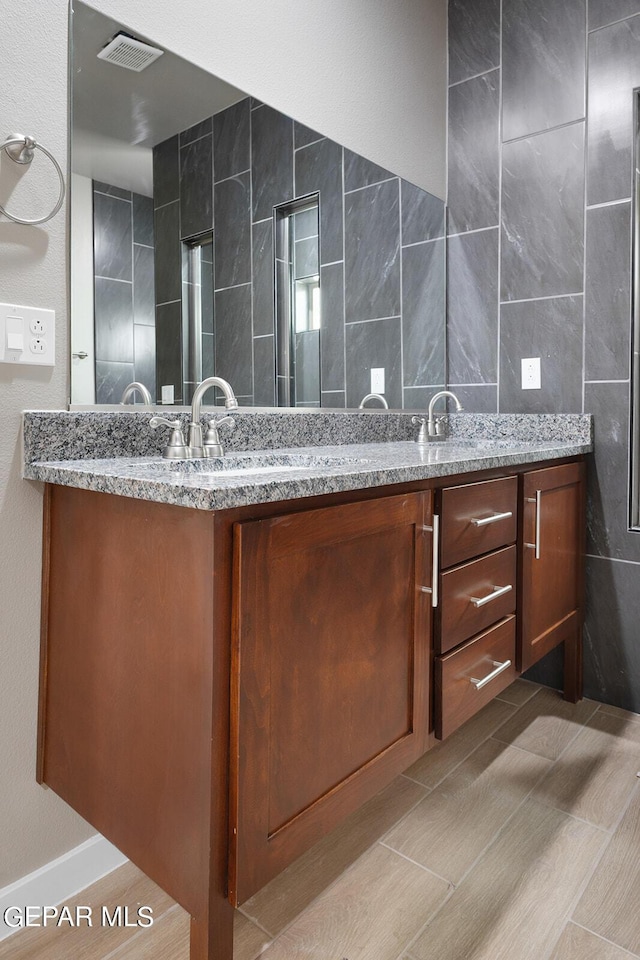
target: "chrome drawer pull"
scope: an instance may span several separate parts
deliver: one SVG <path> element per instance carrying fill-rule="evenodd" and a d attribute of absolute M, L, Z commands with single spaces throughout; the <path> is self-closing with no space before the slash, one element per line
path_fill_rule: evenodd
<path fill-rule="evenodd" d="M 500 587 L 494 586 L 491 593 L 482 598 L 470 597 L 470 602 L 477 608 L 481 607 L 490 602 L 507 593 L 512 590 L 512 585 L 511 584 Z"/>
<path fill-rule="evenodd" d="M 535 503 L 536 507 L 535 520 L 535 543 L 524 543 L 525 547 L 531 549 L 535 549 L 535 559 L 540 559 L 541 554 L 540 545 L 540 533 L 541 511 L 541 499 L 542 491 L 537 489 L 535 498 L 528 497 L 526 502 Z"/>
<path fill-rule="evenodd" d="M 477 527 L 483 527 L 496 522 L 506 519 L 511 518 L 513 515 L 512 511 L 506 511 L 508 512 L 498 513 L 485 518 L 471 518 L 470 523 Z"/>
<path fill-rule="evenodd" d="M 512 662 L 510 659 L 502 663 L 495 661 L 491 661 L 495 669 L 481 680 L 474 678 L 469 678 L 471 684 L 475 686 L 477 690 L 481 689 L 500 674 L 506 670 L 511 666 Z"/>
<path fill-rule="evenodd" d="M 433 515 L 433 519 L 432 526 L 423 526 L 421 529 L 425 532 L 430 532 L 433 534 L 432 545 L 432 587 L 426 587 L 424 586 L 420 587 L 421 592 L 430 593 L 432 598 L 432 608 L 438 607 L 438 590 L 439 568 L 439 523 L 440 519 L 438 515 Z"/>

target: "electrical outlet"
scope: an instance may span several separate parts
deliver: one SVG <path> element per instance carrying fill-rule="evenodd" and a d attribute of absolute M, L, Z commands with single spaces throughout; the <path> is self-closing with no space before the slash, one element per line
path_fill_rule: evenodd
<path fill-rule="evenodd" d="M 370 373 L 371 393 L 385 394 L 385 368 L 371 368 Z"/>
<path fill-rule="evenodd" d="M 524 390 L 541 389 L 541 362 L 539 357 L 533 358 L 521 358 L 521 388 Z"/>
<path fill-rule="evenodd" d="M 44 365 L 55 366 L 55 312 L 51 310 L 5 303 L 0 303 L 0 363 Z"/>

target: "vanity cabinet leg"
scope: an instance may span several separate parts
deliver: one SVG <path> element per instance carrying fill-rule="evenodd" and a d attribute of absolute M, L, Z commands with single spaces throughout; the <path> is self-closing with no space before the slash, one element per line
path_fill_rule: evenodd
<path fill-rule="evenodd" d="M 233 940 L 234 908 L 225 900 L 216 912 L 215 920 L 211 916 L 207 918 L 191 917 L 190 928 L 190 945 L 189 960 L 233 960 Z"/>
<path fill-rule="evenodd" d="M 582 652 L 582 626 L 580 623 L 573 632 L 572 636 L 564 641 L 564 699 L 569 702 L 576 703 L 583 698 L 583 675 Z"/>

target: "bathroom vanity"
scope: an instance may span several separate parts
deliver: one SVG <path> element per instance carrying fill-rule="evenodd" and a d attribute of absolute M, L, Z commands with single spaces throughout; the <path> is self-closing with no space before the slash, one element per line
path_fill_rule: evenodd
<path fill-rule="evenodd" d="M 590 447 L 585 441 L 439 447 L 420 454 L 411 443 L 330 446 L 325 464 L 246 480 L 181 474 L 161 465 L 125 459 L 26 464 L 26 476 L 46 481 L 41 690 L 38 776 L 191 913 L 191 960 L 232 960 L 232 907 L 240 904 L 437 742 L 448 735 L 554 646 L 565 644 L 565 697 L 575 702 L 581 695 L 582 570 L 584 547 L 584 455 Z"/>

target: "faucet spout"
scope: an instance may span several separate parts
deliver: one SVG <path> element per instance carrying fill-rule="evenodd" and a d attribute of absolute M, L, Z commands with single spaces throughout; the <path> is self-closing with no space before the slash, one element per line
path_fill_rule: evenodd
<path fill-rule="evenodd" d="M 382 408 L 389 409 L 389 405 L 386 399 L 383 395 L 376 393 L 369 393 L 362 399 L 359 405 L 359 409 L 364 409 L 368 402 L 372 400 L 378 401 Z"/>
<path fill-rule="evenodd" d="M 463 410 L 462 405 L 456 395 L 451 390 L 443 390 L 435 393 L 430 400 L 428 408 L 427 429 L 428 438 L 436 438 L 442 435 L 442 426 L 441 422 L 442 418 L 438 418 L 434 417 L 434 407 L 436 402 L 440 399 L 446 397 L 452 398 L 455 404 L 457 413 Z"/>
<path fill-rule="evenodd" d="M 124 389 L 121 399 L 120 404 L 124 405 L 135 392 L 138 391 L 145 405 L 152 405 L 153 401 L 149 390 L 143 383 L 135 381 L 127 385 Z"/>
<path fill-rule="evenodd" d="M 191 422 L 189 426 L 189 434 L 188 443 L 192 457 L 204 457 L 204 445 L 202 429 L 200 422 L 202 402 L 204 396 L 209 389 L 217 386 L 223 393 L 225 397 L 225 409 L 232 410 L 238 408 L 238 403 L 231 385 L 222 378 L 215 376 L 204 379 L 197 387 L 193 394 L 192 403 Z"/>

